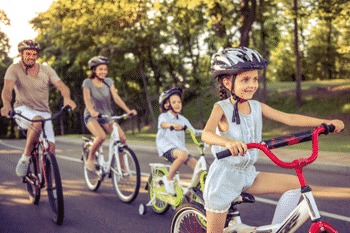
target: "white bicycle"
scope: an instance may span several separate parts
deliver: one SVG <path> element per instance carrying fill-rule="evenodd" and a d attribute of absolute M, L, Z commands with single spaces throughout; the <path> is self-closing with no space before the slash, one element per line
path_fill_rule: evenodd
<path fill-rule="evenodd" d="M 332 226 L 325 222 L 321 221 L 321 217 L 310 187 L 306 183 L 302 169 L 309 164 L 315 161 L 318 155 L 318 134 L 327 134 L 334 131 L 334 126 L 323 124 L 312 132 L 308 131 L 287 136 L 264 141 L 265 142 L 247 144 L 248 149 L 255 148 L 262 150 L 276 165 L 285 168 L 294 168 L 299 179 L 303 199 L 295 209 L 280 223 L 257 227 L 249 226 L 242 223 L 239 212 L 237 209 L 237 204 L 246 203 L 253 203 L 255 200 L 253 196 L 243 192 L 240 197 L 233 201 L 229 210 L 226 220 L 225 227 L 223 233 L 284 233 L 290 233 L 295 232 L 310 216 L 312 223 L 309 233 L 339 233 Z M 202 204 L 196 203 L 186 203 L 177 210 L 173 218 L 170 233 L 180 232 L 184 233 L 188 232 L 195 233 L 205 233 L 207 227 L 206 214 Z M 310 158 L 304 159 L 297 159 L 290 163 L 286 163 L 278 159 L 270 150 L 280 147 L 291 145 L 312 140 L 313 153 Z M 229 150 L 217 153 L 218 159 L 231 156 Z"/>
<path fill-rule="evenodd" d="M 112 182 L 117 195 L 122 202 L 131 203 L 138 196 L 141 181 L 140 168 L 138 160 L 134 152 L 126 145 L 120 141 L 118 130 L 118 127 L 114 122 L 110 140 L 108 160 L 106 162 L 103 153 L 102 145 L 96 153 L 96 161 L 98 164 L 98 171 L 96 172 L 89 171 L 86 166 L 86 161 L 88 157 L 91 146 L 95 138 L 91 137 L 83 137 L 84 142 L 83 145 L 83 151 L 82 156 L 85 180 L 88 188 L 93 191 L 96 191 L 107 174 L 112 180 Z M 113 116 L 111 117 L 102 115 L 101 118 L 106 118 L 111 121 L 129 117 L 127 113 L 120 116 Z"/>

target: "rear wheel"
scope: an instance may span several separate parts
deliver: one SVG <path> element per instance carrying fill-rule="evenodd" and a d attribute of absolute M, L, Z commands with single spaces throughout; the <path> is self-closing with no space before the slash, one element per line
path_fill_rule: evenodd
<path fill-rule="evenodd" d="M 64 206 L 63 193 L 60 174 L 58 164 L 54 154 L 53 154 L 49 152 L 48 154 L 44 155 L 43 162 L 44 160 L 45 176 L 45 181 L 46 181 L 48 197 L 50 205 L 50 208 L 53 219 L 57 225 L 61 225 L 63 221 L 64 215 Z"/>
<path fill-rule="evenodd" d="M 140 168 L 137 157 L 131 149 L 126 146 L 119 148 L 119 160 L 122 172 L 120 173 L 118 169 L 118 165 L 116 159 L 118 159 L 116 155 L 113 158 L 111 165 L 111 172 L 112 182 L 117 195 L 121 201 L 126 203 L 130 203 L 138 196 L 141 181 L 141 177 Z"/>
<path fill-rule="evenodd" d="M 165 175 L 163 171 L 157 170 L 156 172 L 152 172 L 152 173 L 149 178 L 148 183 L 148 191 L 150 200 L 155 196 L 155 192 L 154 185 L 155 184 L 159 183 L 164 175 Z M 168 203 L 158 199 L 155 199 L 155 204 L 152 205 L 152 208 L 154 212 L 160 215 L 161 215 L 165 214 L 168 210 L 170 206 Z"/>
<path fill-rule="evenodd" d="M 186 203 L 179 207 L 176 211 L 171 224 L 171 228 L 170 232 L 173 233 L 180 233 L 178 232 L 185 233 L 205 233 L 206 231 L 207 226 L 206 213 L 204 208 L 201 204 L 197 203 L 193 202 L 195 203 Z"/>
<path fill-rule="evenodd" d="M 38 175 L 39 166 L 38 159 L 37 155 L 35 154 L 36 155 L 32 155 L 28 168 L 27 174 L 23 179 L 27 186 L 27 190 L 29 194 L 29 198 L 31 203 L 35 205 L 37 205 L 39 203 L 40 197 L 40 181 Z"/>
<path fill-rule="evenodd" d="M 101 180 L 98 174 L 87 169 L 86 165 L 86 161 L 87 161 L 91 146 L 89 143 L 85 143 L 83 147 L 83 162 L 84 176 L 86 184 L 89 189 L 89 190 L 94 191 L 98 190 L 99 186 L 100 188 Z"/>

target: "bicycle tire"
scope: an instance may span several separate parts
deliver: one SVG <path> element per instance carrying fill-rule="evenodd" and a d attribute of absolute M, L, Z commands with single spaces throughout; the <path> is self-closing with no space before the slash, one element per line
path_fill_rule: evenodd
<path fill-rule="evenodd" d="M 155 204 L 152 205 L 152 208 L 155 213 L 159 215 L 163 215 L 169 210 L 170 206 L 168 203 L 158 199 L 155 199 Z M 153 192 L 154 192 L 153 187 L 153 183 L 154 183 L 153 179 L 161 180 L 161 178 L 165 175 L 163 171 L 157 170 L 156 172 L 151 174 L 148 181 L 148 192 L 150 200 L 152 199 L 154 195 Z"/>
<path fill-rule="evenodd" d="M 179 207 L 176 211 L 171 223 L 170 233 L 177 233 L 181 232 L 186 233 L 205 233 L 206 231 L 207 226 L 206 213 L 204 208 L 201 204 L 194 202 L 190 203 L 186 203 Z"/>
<path fill-rule="evenodd" d="M 35 154 L 31 156 L 30 162 L 28 166 L 27 174 L 24 178 L 24 182 L 25 182 L 27 186 L 27 190 L 29 194 L 29 199 L 32 204 L 37 205 L 39 204 L 41 191 L 40 188 L 40 182 L 38 176 L 39 166 L 38 159 Z"/>
<path fill-rule="evenodd" d="M 50 210 L 52 217 L 54 221 L 57 225 L 61 225 L 63 223 L 64 213 L 64 206 L 63 193 L 61 179 L 58 164 L 55 155 L 49 152 L 45 155 L 43 159 L 45 172 L 44 173 L 46 184 Z"/>
<path fill-rule="evenodd" d="M 134 152 L 128 147 L 124 145 L 124 147 L 117 148 L 121 150 L 118 154 L 123 154 L 124 165 L 126 160 L 128 167 L 126 173 L 120 174 L 119 175 L 116 161 L 116 157 L 114 154 L 111 164 L 111 168 L 113 168 L 111 172 L 112 183 L 115 191 L 118 197 L 122 202 L 126 203 L 130 203 L 135 200 L 139 192 L 140 185 L 141 181 L 141 175 L 139 163 L 137 158 Z"/>
<path fill-rule="evenodd" d="M 88 157 L 90 150 L 91 145 L 88 143 L 83 145 L 83 156 L 82 154 L 83 159 L 83 166 L 85 182 L 89 190 L 93 191 L 97 191 L 100 186 L 101 182 L 101 180 L 97 173 L 95 172 L 89 171 L 86 167 L 86 161 L 88 158 Z"/>

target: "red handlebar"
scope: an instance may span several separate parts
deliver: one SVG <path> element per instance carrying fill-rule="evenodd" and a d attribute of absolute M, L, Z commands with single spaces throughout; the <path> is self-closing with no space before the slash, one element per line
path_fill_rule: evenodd
<path fill-rule="evenodd" d="M 294 160 L 293 162 L 289 163 L 284 162 L 279 159 L 273 154 L 269 148 L 275 149 L 269 144 L 271 141 L 275 141 L 274 139 L 270 140 L 267 140 L 261 143 L 251 143 L 247 144 L 248 149 L 256 148 L 262 151 L 277 165 L 284 168 L 302 168 L 315 161 L 318 156 L 318 135 L 322 133 L 327 134 L 334 131 L 334 126 L 332 125 L 328 126 L 324 124 L 314 130 L 311 134 L 311 138 L 305 134 L 306 135 L 304 139 L 307 137 L 312 140 L 312 147 L 313 149 L 312 154 L 309 158 L 305 159 L 305 158 Z M 221 152 L 217 153 L 217 158 L 220 159 L 230 156 L 231 156 L 230 150 L 226 150 Z M 302 139 L 295 143 L 289 143 L 289 146 L 290 145 L 302 142 L 307 141 Z M 290 137 L 284 137 L 287 139 Z"/>

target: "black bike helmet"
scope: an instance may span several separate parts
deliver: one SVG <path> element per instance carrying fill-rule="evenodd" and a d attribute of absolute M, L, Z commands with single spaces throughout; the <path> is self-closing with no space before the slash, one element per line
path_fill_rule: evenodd
<path fill-rule="evenodd" d="M 109 60 L 106 57 L 102 56 L 96 56 L 92 58 L 91 58 L 88 62 L 89 69 L 91 70 L 99 65 L 104 64 L 108 65 L 109 64 Z"/>
<path fill-rule="evenodd" d="M 27 39 L 28 40 L 24 40 L 18 44 L 18 51 L 20 54 L 23 50 L 28 49 L 36 50 L 38 53 L 40 50 L 40 46 L 35 40 Z"/>
<path fill-rule="evenodd" d="M 164 111 L 166 111 L 172 108 L 171 107 L 170 105 L 168 109 L 163 108 L 165 103 L 167 99 L 168 100 L 172 95 L 177 94 L 181 97 L 180 98 L 182 97 L 182 89 L 178 87 L 174 87 L 174 88 L 169 89 L 162 92 L 159 98 L 159 104 L 161 108 Z"/>
<path fill-rule="evenodd" d="M 211 68 L 212 78 L 214 79 L 223 74 L 237 74 L 244 71 L 253 70 L 258 70 L 263 69 L 268 66 L 269 62 L 262 57 L 256 50 L 248 48 L 242 46 L 235 48 L 227 48 L 213 55 L 211 61 Z"/>
<path fill-rule="evenodd" d="M 240 73 L 245 71 L 254 70 L 260 70 L 266 68 L 270 63 L 262 57 L 256 50 L 241 46 L 236 48 L 226 48 L 220 52 L 216 53 L 212 56 L 211 64 L 211 68 L 212 78 L 215 79 L 222 75 L 233 75 L 231 90 L 229 90 L 234 100 L 237 100 L 234 109 L 232 122 L 236 122 L 236 124 L 240 124 L 240 121 L 238 111 L 238 103 L 240 103 L 247 101 L 235 95 L 233 88 L 236 76 Z"/>

